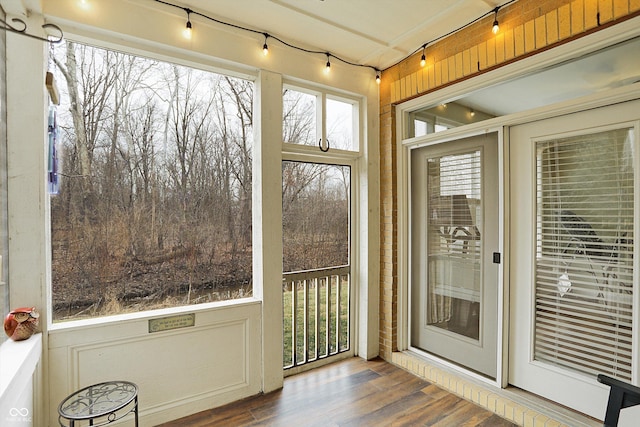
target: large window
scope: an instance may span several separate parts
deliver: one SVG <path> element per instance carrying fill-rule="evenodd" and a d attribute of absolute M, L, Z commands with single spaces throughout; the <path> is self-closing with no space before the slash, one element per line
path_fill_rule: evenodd
<path fill-rule="evenodd" d="M 252 294 L 251 221 L 251 192 L 253 83 L 246 80 L 71 42 L 56 49 L 56 70 L 62 94 L 57 116 L 62 147 L 62 176 L 59 194 L 52 196 L 52 301 L 54 321 L 106 315 L 245 297 Z"/>

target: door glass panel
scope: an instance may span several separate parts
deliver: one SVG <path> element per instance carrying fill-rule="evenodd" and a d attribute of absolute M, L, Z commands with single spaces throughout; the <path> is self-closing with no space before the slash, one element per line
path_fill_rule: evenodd
<path fill-rule="evenodd" d="M 633 237 L 634 215 L 634 175 L 633 142 L 635 138 L 633 128 L 627 128 L 537 142 L 537 251 L 535 301 L 535 328 L 534 359 L 590 375 L 603 373 L 628 381 L 632 380 Z"/>
<path fill-rule="evenodd" d="M 427 158 L 428 180 L 427 188 L 429 205 L 428 214 L 428 275 L 427 324 L 453 332 L 477 340 L 479 336 L 481 301 L 481 236 L 479 231 L 482 227 L 481 186 L 481 150 L 458 154 Z"/>

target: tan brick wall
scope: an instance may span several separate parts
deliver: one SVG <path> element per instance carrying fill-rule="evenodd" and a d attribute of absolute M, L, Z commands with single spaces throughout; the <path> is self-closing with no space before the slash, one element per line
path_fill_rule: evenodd
<path fill-rule="evenodd" d="M 640 0 L 519 0 L 499 10 L 500 32 L 494 36 L 490 29 L 495 15 L 488 16 L 474 24 L 426 48 L 427 64 L 421 68 L 419 63 L 422 51 L 382 73 L 380 89 L 381 240 L 380 301 L 380 356 L 391 361 L 391 353 L 397 349 L 397 220 L 396 151 L 394 105 L 462 80 L 577 38 L 640 14 Z"/>

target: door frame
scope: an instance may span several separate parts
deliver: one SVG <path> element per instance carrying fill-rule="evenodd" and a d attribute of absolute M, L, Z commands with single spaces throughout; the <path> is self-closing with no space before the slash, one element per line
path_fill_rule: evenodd
<path fill-rule="evenodd" d="M 477 90 L 520 77 L 569 60 L 574 59 L 627 40 L 640 36 L 640 17 L 635 17 L 612 27 L 607 28 L 507 65 L 399 104 L 395 110 L 395 127 L 397 179 L 397 284 L 397 351 L 413 351 L 428 359 L 432 359 L 472 378 L 504 388 L 508 385 L 509 274 L 509 203 L 509 150 L 508 127 L 640 98 L 640 83 L 582 97 L 535 109 L 503 116 L 437 133 L 414 138 L 407 138 L 409 112 L 419 108 L 461 98 Z M 501 313 L 498 319 L 498 364 L 497 377 L 494 382 L 459 366 L 424 353 L 410 347 L 409 320 L 410 242 L 408 238 L 410 232 L 409 209 L 410 193 L 409 178 L 410 150 L 425 145 L 441 143 L 493 130 L 499 131 L 499 175 L 501 199 L 500 206 L 501 218 L 499 222 L 502 259 L 500 276 L 499 301 Z"/>
<path fill-rule="evenodd" d="M 504 184 L 506 175 L 505 148 L 504 126 L 496 125 L 489 127 L 485 125 L 481 130 L 478 126 L 456 128 L 449 131 L 428 135 L 414 140 L 399 147 L 400 152 L 398 159 L 401 164 L 398 170 L 398 179 L 403 181 L 398 186 L 398 270 L 399 274 L 398 311 L 403 323 L 398 323 L 398 350 L 409 350 L 456 370 L 460 370 L 481 381 L 500 386 L 506 381 L 506 368 L 505 349 L 506 339 L 504 335 L 508 299 L 505 295 L 505 268 L 508 264 L 506 259 L 508 239 L 505 234 L 506 202 L 507 193 Z M 410 216 L 411 210 L 411 152 L 416 149 L 453 142 L 466 138 L 485 135 L 487 133 L 497 133 L 497 146 L 498 184 L 498 250 L 502 255 L 502 262 L 498 265 L 497 304 L 498 311 L 496 328 L 497 338 L 496 379 L 491 379 L 452 362 L 412 346 L 410 342 L 411 332 L 410 318 L 411 296 L 410 240 L 411 230 Z"/>
<path fill-rule="evenodd" d="M 359 333 L 358 324 L 360 314 L 359 310 L 360 304 L 359 298 L 360 290 L 363 285 L 360 274 L 361 256 L 359 249 L 360 245 L 361 220 L 360 209 L 360 176 L 359 153 L 350 153 L 340 152 L 336 154 L 305 152 L 304 148 L 297 152 L 294 147 L 285 147 L 282 151 L 281 165 L 285 162 L 313 163 L 318 164 L 340 166 L 348 166 L 350 170 L 350 199 L 349 214 L 350 228 L 349 232 L 350 290 L 349 298 L 350 322 L 349 334 L 350 346 L 349 350 L 283 370 L 284 377 L 295 375 L 351 357 L 358 355 Z"/>
<path fill-rule="evenodd" d="M 421 216 L 420 212 L 427 207 L 429 198 L 426 202 L 419 194 L 425 194 L 426 188 L 418 187 L 426 177 L 425 162 L 427 158 L 469 153 L 477 150 L 481 152 L 481 179 L 480 198 L 482 205 L 481 224 L 476 224 L 480 229 L 481 262 L 480 273 L 482 290 L 480 300 L 480 336 L 475 339 L 444 330 L 437 327 L 424 325 L 424 298 L 429 299 L 427 288 L 429 280 L 425 275 L 431 267 L 424 266 L 422 262 L 412 263 L 410 272 L 409 301 L 412 311 L 408 331 L 410 337 L 418 332 L 421 338 L 413 337 L 417 341 L 422 341 L 424 352 L 432 353 L 449 354 L 448 359 L 462 366 L 473 367 L 478 372 L 483 371 L 488 378 L 497 377 L 498 371 L 499 333 L 494 335 L 494 331 L 500 331 L 498 324 L 501 318 L 500 290 L 502 289 L 501 263 L 491 262 L 491 254 L 497 251 L 501 252 L 502 244 L 501 238 L 502 234 L 501 220 L 504 216 L 500 208 L 501 192 L 494 193 L 493 189 L 494 181 L 500 185 L 501 160 L 499 153 L 501 131 L 487 132 L 464 138 L 460 138 L 450 141 L 411 147 L 408 155 L 415 155 L 418 159 L 412 159 L 411 165 L 418 163 L 418 171 L 411 166 L 408 171 L 411 176 L 409 192 L 413 192 L 412 183 L 416 185 L 417 199 L 409 199 L 410 217 Z M 413 259 L 420 259 L 426 244 L 427 224 L 414 218 L 410 235 L 412 253 L 408 254 Z M 422 310 L 415 306 L 419 299 Z M 423 351 L 417 347 L 411 346 L 416 351 Z M 418 323 L 422 324 L 417 331 Z M 413 275 L 421 275 L 419 279 Z"/>

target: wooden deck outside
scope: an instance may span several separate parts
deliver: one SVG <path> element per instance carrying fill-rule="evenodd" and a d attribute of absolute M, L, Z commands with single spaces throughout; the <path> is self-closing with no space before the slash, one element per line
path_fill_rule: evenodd
<path fill-rule="evenodd" d="M 253 397 L 160 425 L 164 427 L 181 426 L 285 426 L 289 427 L 316 426 L 329 427 L 342 426 L 417 426 L 468 427 L 477 426 L 496 427 L 516 425 L 491 412 L 382 360 L 365 361 L 357 357 L 339 362 L 285 379 L 283 390 Z"/>

